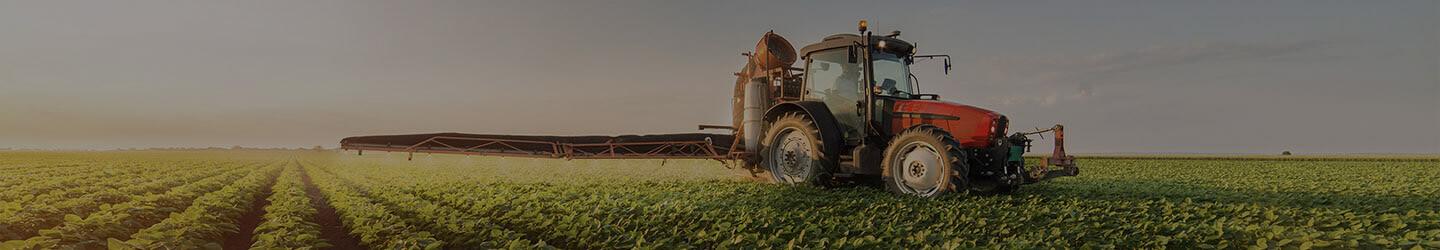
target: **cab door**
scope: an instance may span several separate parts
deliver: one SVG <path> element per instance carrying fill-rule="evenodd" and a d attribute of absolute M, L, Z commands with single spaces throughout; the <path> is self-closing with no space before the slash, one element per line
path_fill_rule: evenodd
<path fill-rule="evenodd" d="M 888 133 L 893 130 L 902 128 L 891 128 L 892 123 L 894 106 L 897 100 L 907 100 L 913 97 L 917 91 L 917 86 L 911 81 L 909 65 L 910 61 L 900 55 L 887 52 L 875 52 L 871 54 L 871 63 L 873 84 L 874 100 L 872 125 L 877 133 Z"/>
<path fill-rule="evenodd" d="M 818 101 L 824 103 L 835 118 L 847 144 L 852 145 L 858 143 L 864 132 L 863 110 L 866 100 L 866 89 L 864 85 L 865 69 L 862 63 L 850 62 L 849 49 L 841 47 L 812 53 L 808 58 L 805 76 L 806 93 L 804 99 L 808 101 Z"/>

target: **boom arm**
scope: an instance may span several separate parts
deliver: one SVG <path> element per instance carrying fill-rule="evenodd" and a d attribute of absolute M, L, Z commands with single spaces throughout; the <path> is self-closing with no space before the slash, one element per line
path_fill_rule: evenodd
<path fill-rule="evenodd" d="M 435 134 L 421 134 L 349 137 L 341 140 L 341 148 L 345 150 L 357 150 L 357 154 L 363 154 L 364 150 L 398 152 L 404 152 L 412 155 L 417 152 L 428 153 L 477 155 L 547 158 L 580 159 L 661 158 L 728 159 L 733 147 L 733 136 L 725 134 L 702 134 L 698 133 L 678 134 L 603 136 L 539 136 L 439 133 Z"/>

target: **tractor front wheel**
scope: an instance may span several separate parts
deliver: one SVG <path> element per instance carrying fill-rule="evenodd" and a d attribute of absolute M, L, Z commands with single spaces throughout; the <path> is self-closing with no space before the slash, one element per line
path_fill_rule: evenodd
<path fill-rule="evenodd" d="M 947 133 L 941 129 L 929 126 L 924 126 L 909 129 L 894 137 L 884 154 L 882 176 L 887 190 L 895 193 L 930 198 L 953 192 L 963 192 L 969 190 L 968 175 L 969 171 L 965 153 L 959 149 L 959 144 Z"/>

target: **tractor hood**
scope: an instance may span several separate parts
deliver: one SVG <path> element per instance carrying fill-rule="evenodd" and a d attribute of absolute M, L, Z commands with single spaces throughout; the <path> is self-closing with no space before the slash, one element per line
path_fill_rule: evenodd
<path fill-rule="evenodd" d="M 979 148 L 989 147 L 993 138 L 1003 137 L 1008 122 L 1004 116 L 993 111 L 973 106 L 935 100 L 896 100 L 894 106 L 891 119 L 892 133 L 898 133 L 906 129 L 920 125 L 932 125 L 943 129 L 950 134 L 961 144 L 966 147 Z"/>

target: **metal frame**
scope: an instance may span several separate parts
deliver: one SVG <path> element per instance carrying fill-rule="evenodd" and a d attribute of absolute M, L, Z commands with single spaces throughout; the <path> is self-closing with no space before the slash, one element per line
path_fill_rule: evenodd
<path fill-rule="evenodd" d="M 708 159 L 722 160 L 735 158 L 735 144 L 725 151 L 716 148 L 714 143 L 708 140 L 642 142 L 569 143 L 556 141 L 522 140 L 472 137 L 435 136 L 415 144 L 403 147 L 388 145 L 349 143 L 340 145 L 342 150 L 357 150 L 357 154 L 362 154 L 366 150 L 409 153 L 409 158 L 413 159 L 414 153 L 431 153 L 500 156 L 544 158 L 580 159 L 624 159 L 647 158 L 652 159 L 669 158 Z M 465 141 L 476 146 L 462 147 L 452 146 L 457 141 Z M 542 148 L 542 150 L 525 149 L 523 148 Z"/>
<path fill-rule="evenodd" d="M 1024 136 L 1033 135 L 1038 135 L 1042 137 L 1044 133 L 1052 133 L 1054 136 L 1054 146 L 1053 151 L 1049 157 L 1041 157 L 1040 164 L 1030 169 L 1026 176 L 1029 183 L 1033 183 L 1047 179 L 1066 176 L 1074 176 L 1078 175 L 1078 168 L 1076 164 L 1076 157 L 1065 152 L 1064 145 L 1064 126 L 1059 124 L 1050 128 L 1042 130 L 1038 129 L 1032 132 L 1017 132 L 1016 135 Z M 1026 150 L 1028 151 L 1028 144 Z"/>

